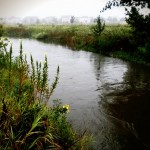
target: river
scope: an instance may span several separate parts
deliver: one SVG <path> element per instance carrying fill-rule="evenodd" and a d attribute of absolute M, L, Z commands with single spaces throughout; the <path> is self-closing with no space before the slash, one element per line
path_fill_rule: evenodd
<path fill-rule="evenodd" d="M 107 57 L 97 54 L 89 52 L 72 50 L 63 46 L 45 43 L 30 39 L 22 39 L 23 45 L 23 50 L 28 56 L 32 53 L 34 60 L 44 61 L 45 54 L 47 55 L 49 67 L 49 72 L 50 84 L 54 80 L 58 64 L 60 68 L 59 83 L 51 98 L 51 102 L 54 99 L 59 99 L 64 104 L 68 104 L 72 107 L 68 115 L 68 119 L 76 130 L 81 133 L 85 131 L 93 135 L 94 142 L 89 149 L 104 150 L 134 150 L 141 149 L 139 150 L 150 149 L 150 97 L 149 99 L 150 91 L 150 68 L 142 65 L 130 63 L 119 59 Z M 14 56 L 18 55 L 19 45 L 19 39 L 9 38 L 13 43 Z"/>

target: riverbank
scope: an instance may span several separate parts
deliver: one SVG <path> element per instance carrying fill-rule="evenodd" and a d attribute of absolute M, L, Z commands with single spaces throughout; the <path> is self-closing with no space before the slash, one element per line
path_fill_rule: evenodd
<path fill-rule="evenodd" d="M 148 64 L 149 62 L 149 54 L 145 47 L 137 47 L 133 39 L 130 26 L 125 25 L 107 25 L 102 33 L 99 37 L 95 36 L 92 31 L 92 26 L 86 25 L 33 25 L 27 26 L 23 25 L 19 25 L 17 26 L 4 26 L 4 36 L 23 38 L 32 38 L 46 42 L 47 42 L 64 45 L 67 46 L 72 49 L 79 50 L 84 50 L 92 52 L 99 53 L 109 56 L 120 58 L 125 60 L 132 61 L 137 63 Z"/>
<path fill-rule="evenodd" d="M 26 55 L 23 54 L 22 47 L 22 43 L 20 43 L 20 51 L 19 56 L 15 57 L 12 56 L 13 51 L 12 44 L 6 39 L 0 38 L 0 100 L 1 98 L 0 105 L 0 149 L 20 149 L 24 150 L 31 149 L 85 149 L 89 141 L 89 137 L 84 135 L 79 135 L 73 130 L 72 126 L 68 123 L 67 118 L 67 113 L 69 113 L 69 105 L 62 105 L 59 101 L 55 101 L 54 106 L 49 106 L 48 104 L 51 96 L 57 84 L 59 75 L 59 67 L 58 67 L 55 79 L 49 88 L 48 81 L 48 67 L 47 58 L 45 55 L 45 60 L 43 64 L 39 62 L 34 63 L 33 57 L 31 55 L 31 61 L 30 68 L 27 62 Z M 11 47 L 7 51 L 7 45 Z"/>

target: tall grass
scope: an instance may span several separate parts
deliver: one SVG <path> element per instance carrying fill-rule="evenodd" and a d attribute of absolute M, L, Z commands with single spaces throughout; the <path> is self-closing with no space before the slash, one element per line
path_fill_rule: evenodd
<path fill-rule="evenodd" d="M 38 62 L 34 63 L 33 57 L 31 55 L 31 63 L 30 68 L 27 62 L 26 55 L 23 55 L 22 46 L 22 42 L 20 42 L 20 52 L 19 56 L 14 58 L 12 54 L 13 52 L 12 44 L 6 39 L 0 38 L 0 102 L 0 149 L 6 150 L 10 149 L 19 150 L 26 150 L 33 149 L 31 150 L 56 149 L 86 149 L 87 147 L 88 140 L 84 140 L 84 136 L 79 137 L 68 122 L 66 114 L 67 114 L 70 107 L 67 105 L 62 106 L 59 102 L 55 102 L 55 105 L 50 107 L 48 103 L 53 92 L 58 82 L 59 72 L 59 67 L 58 67 L 55 80 L 49 88 L 48 81 L 48 68 L 47 59 L 46 55 L 44 65 Z M 8 50 L 8 45 L 10 45 L 10 49 Z M 82 144 L 83 142 L 87 144 Z"/>
<path fill-rule="evenodd" d="M 94 29 L 96 25 L 46 25 L 33 25 L 27 26 L 21 25 L 23 26 L 5 26 L 3 27 L 4 33 L 4 35 L 8 36 L 19 37 L 24 37 L 33 38 L 44 41 L 45 42 L 50 42 L 67 46 L 73 49 L 81 50 L 80 49 L 93 52 L 100 53 L 110 56 L 113 56 L 132 61 L 140 63 L 149 63 L 149 58 L 150 54 L 149 50 L 149 46 L 148 44 L 144 47 L 138 47 L 135 41 L 132 33 L 132 29 L 127 25 L 106 25 L 104 30 L 101 32 L 100 36 L 96 36 L 93 32 L 93 27 Z M 124 55 L 125 53 L 125 57 L 119 57 Z"/>
<path fill-rule="evenodd" d="M 95 36 L 92 31 L 93 27 L 94 26 L 84 25 L 70 25 L 72 26 L 66 25 L 43 25 L 45 26 L 39 25 L 36 25 L 32 26 L 6 26 L 4 27 L 5 33 L 6 36 L 23 37 L 36 38 L 36 39 L 45 41 L 50 42 L 58 43 L 64 45 L 66 45 L 74 49 L 82 49 L 90 51 L 96 51 L 94 52 L 104 51 L 108 49 L 108 47 L 111 47 L 111 51 L 113 49 L 118 49 L 118 47 L 114 44 L 115 42 L 120 43 L 121 43 L 122 48 L 126 46 L 126 44 L 123 44 L 126 39 L 127 42 L 130 38 L 130 28 L 127 26 L 122 26 L 120 25 L 116 26 L 114 25 L 110 26 L 106 26 L 105 30 L 103 31 L 102 35 L 98 41 L 95 37 Z"/>

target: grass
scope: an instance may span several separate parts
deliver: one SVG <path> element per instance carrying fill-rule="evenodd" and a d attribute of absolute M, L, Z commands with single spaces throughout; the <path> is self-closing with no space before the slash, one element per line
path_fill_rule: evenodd
<path fill-rule="evenodd" d="M 24 37 L 33 38 L 44 41 L 58 43 L 64 45 L 66 45 L 74 49 L 83 49 L 91 51 L 93 51 L 93 49 L 98 52 L 99 50 L 97 46 L 97 40 L 94 35 L 92 31 L 92 26 L 86 25 L 70 25 L 72 26 L 66 25 L 33 25 L 31 26 L 4 26 L 4 35 L 8 36 L 19 37 Z M 105 31 L 104 31 L 100 40 L 102 41 L 106 41 L 109 37 L 109 39 L 114 39 L 114 42 L 119 40 L 121 36 L 122 38 L 128 38 L 130 35 L 130 28 L 126 26 L 122 26 L 120 25 L 116 26 L 110 25 L 112 26 L 106 26 Z M 102 43 L 101 47 L 105 49 L 106 48 L 102 46 L 103 44 Z"/>
<path fill-rule="evenodd" d="M 13 50 L 12 45 L 7 39 L 0 38 L 0 101 L 0 149 L 7 150 L 11 149 L 18 150 L 26 150 L 33 149 L 31 150 L 55 149 L 59 150 L 66 149 L 64 150 L 83 149 L 87 149 L 88 144 L 89 140 L 88 136 L 83 135 L 79 135 L 74 131 L 72 127 L 67 121 L 67 114 L 69 111 L 69 105 L 62 105 L 59 101 L 55 101 L 54 106 L 50 106 L 48 105 L 50 97 L 55 89 L 58 82 L 59 74 L 59 67 L 58 67 L 55 79 L 50 88 L 48 82 L 48 71 L 47 58 L 46 56 L 43 64 L 36 62 L 35 64 L 31 55 L 31 68 L 27 62 L 26 55 L 23 55 L 22 46 L 22 41 L 20 44 L 20 53 L 18 57 L 13 58 L 12 53 Z M 10 49 L 8 50 L 8 45 L 10 45 Z"/>
<path fill-rule="evenodd" d="M 100 53 L 105 54 L 103 55 L 113 56 L 132 61 L 139 63 L 144 62 L 144 64 L 150 63 L 149 62 L 149 54 L 148 52 L 149 46 L 145 47 L 137 47 L 137 45 L 132 34 L 132 32 L 131 28 L 127 25 L 106 25 L 104 30 L 101 34 L 100 36 L 95 36 L 95 35 L 92 30 L 93 29 L 93 25 L 30 25 L 26 26 L 22 25 L 20 26 L 4 26 L 3 28 L 5 37 L 6 36 L 23 38 L 33 38 L 46 42 L 59 44 L 67 46 L 73 49 L 80 50 L 80 49 L 93 52 Z M 126 57 L 119 57 L 121 56 L 120 52 L 126 53 Z M 130 57 L 134 54 L 134 59 Z M 141 49 L 142 51 L 142 56 L 141 53 Z"/>

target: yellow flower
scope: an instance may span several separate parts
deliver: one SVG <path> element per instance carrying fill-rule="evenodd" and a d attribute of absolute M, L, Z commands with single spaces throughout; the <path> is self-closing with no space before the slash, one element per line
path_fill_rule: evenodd
<path fill-rule="evenodd" d="M 70 106 L 66 104 L 64 106 L 63 104 L 63 109 L 66 109 L 67 113 L 69 112 L 70 108 Z"/>

